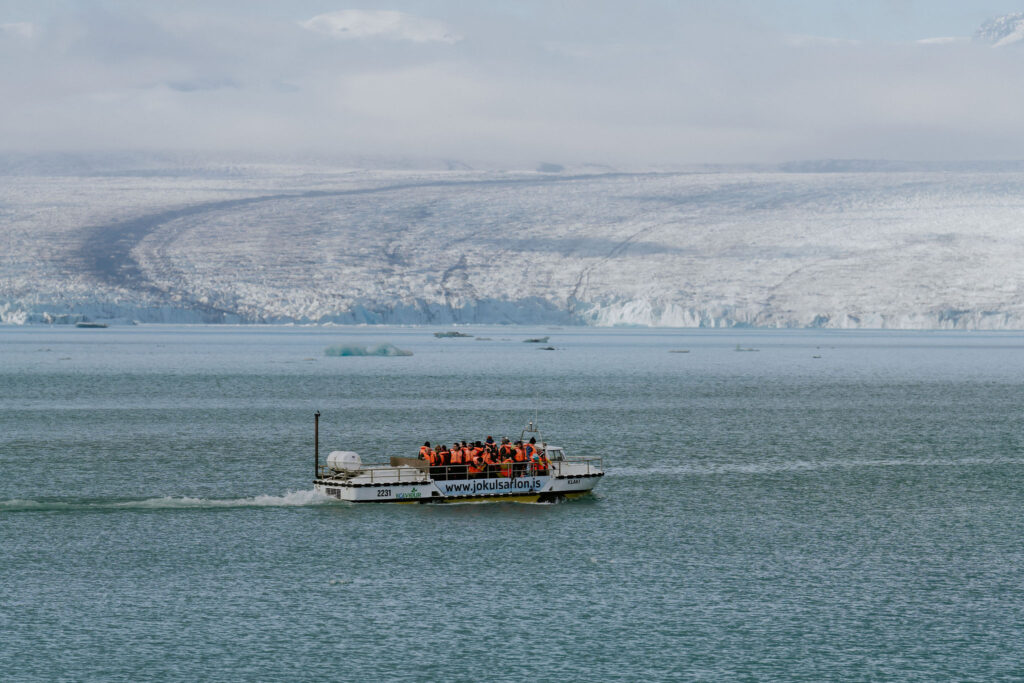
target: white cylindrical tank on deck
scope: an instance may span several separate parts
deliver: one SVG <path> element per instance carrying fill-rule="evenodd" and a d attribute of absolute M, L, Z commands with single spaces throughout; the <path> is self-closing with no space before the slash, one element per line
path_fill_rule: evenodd
<path fill-rule="evenodd" d="M 361 467 L 361 458 L 357 453 L 349 451 L 333 451 L 328 454 L 327 463 L 328 468 L 336 472 L 357 472 Z"/>

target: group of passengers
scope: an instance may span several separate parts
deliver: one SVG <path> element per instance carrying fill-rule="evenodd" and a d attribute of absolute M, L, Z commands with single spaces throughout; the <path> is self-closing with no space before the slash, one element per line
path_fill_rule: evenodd
<path fill-rule="evenodd" d="M 427 460 L 431 477 L 435 479 L 466 479 L 544 475 L 548 473 L 549 463 L 543 447 L 532 437 L 528 442 L 518 441 L 513 443 L 507 438 L 502 438 L 500 445 L 490 436 L 483 442 L 455 442 L 453 446 L 439 445 L 433 448 L 428 440 L 420 447 L 418 459 Z"/>

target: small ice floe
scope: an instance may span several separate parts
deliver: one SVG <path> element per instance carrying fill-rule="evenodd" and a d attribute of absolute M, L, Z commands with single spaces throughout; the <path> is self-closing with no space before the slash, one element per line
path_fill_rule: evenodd
<path fill-rule="evenodd" d="M 534 338 L 529 338 L 524 340 L 524 343 L 533 343 L 546 344 L 549 340 L 549 336 Z"/>
<path fill-rule="evenodd" d="M 690 353 L 690 349 L 672 349 L 668 351 L 670 353 L 685 354 Z"/>
<path fill-rule="evenodd" d="M 341 357 L 352 356 L 381 356 L 385 357 L 396 356 L 412 356 L 413 352 L 400 349 L 389 343 L 384 343 L 369 347 L 353 344 L 332 346 L 325 349 L 325 356 L 332 356 Z"/>
<path fill-rule="evenodd" d="M 539 350 L 543 350 L 550 351 L 556 350 L 556 348 L 552 346 L 547 346 L 543 347 L 539 347 Z"/>
<path fill-rule="evenodd" d="M 457 331 L 447 331 L 445 332 L 434 332 L 434 336 L 437 338 L 469 338 L 474 336 L 469 334 L 468 334 Z"/>
<path fill-rule="evenodd" d="M 735 351 L 740 352 L 756 352 L 760 350 L 755 348 L 749 347 L 743 347 L 739 344 L 737 344 L 735 350 Z"/>

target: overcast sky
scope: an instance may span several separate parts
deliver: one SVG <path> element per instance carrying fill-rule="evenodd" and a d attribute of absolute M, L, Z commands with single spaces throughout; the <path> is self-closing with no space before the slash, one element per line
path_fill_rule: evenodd
<path fill-rule="evenodd" d="M 753 162 L 830 158 L 926 160 L 1023 159 L 1024 148 L 1024 43 L 995 48 L 968 40 L 985 20 L 1024 9 L 1024 0 L 715 0 L 362 1 L 352 6 L 328 0 L 141 1 L 0 0 L 0 151 L 154 150 L 271 152 L 461 159 L 474 164 L 599 163 L 622 165 Z"/>

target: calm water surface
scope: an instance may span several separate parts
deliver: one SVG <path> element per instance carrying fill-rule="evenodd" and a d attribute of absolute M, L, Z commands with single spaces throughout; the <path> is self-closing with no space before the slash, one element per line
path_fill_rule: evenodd
<path fill-rule="evenodd" d="M 439 339 L 424 328 L 139 327 L 96 330 L 0 327 L 0 678 L 13 681 L 264 680 L 739 680 L 990 681 L 1024 679 L 1024 334 L 753 332 L 468 328 L 477 338 Z M 322 450 L 352 449 L 370 459 L 413 454 L 420 443 L 517 434 L 536 413 L 547 439 L 574 454 L 602 455 L 609 472 L 591 499 L 556 505 L 357 506 L 323 500 L 312 493 L 312 413 L 320 409 Z M 325 357 L 327 346 L 382 342 L 412 350 L 412 357 Z M 522 340 L 550 335 L 551 352 Z"/>

